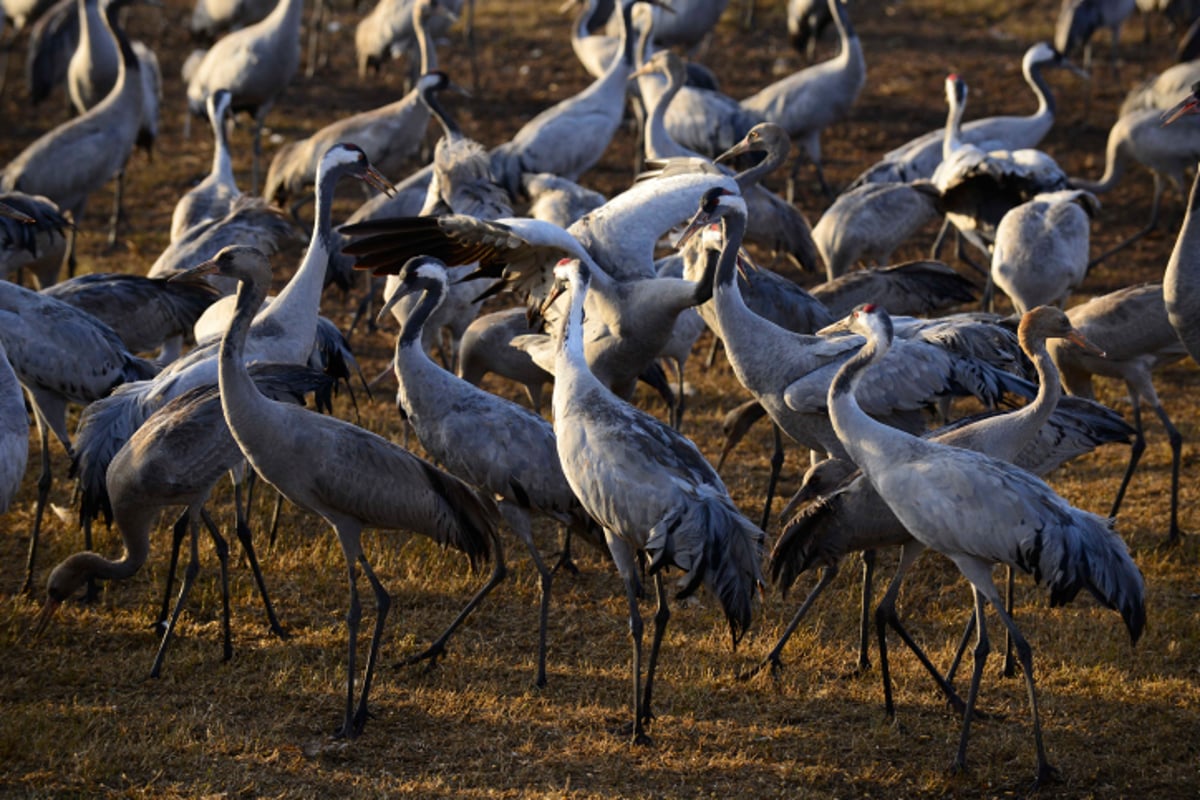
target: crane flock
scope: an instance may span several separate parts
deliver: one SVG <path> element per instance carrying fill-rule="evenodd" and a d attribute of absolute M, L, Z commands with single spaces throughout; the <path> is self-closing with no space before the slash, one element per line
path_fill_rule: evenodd
<path fill-rule="evenodd" d="M 1142 81 L 1112 122 L 1102 179 L 1068 178 L 1061 97 L 1093 90 L 1048 80 L 1097 27 L 1110 27 L 1115 47 L 1120 22 L 1088 0 L 1065 4 L 1056 39 L 1003 49 L 1038 101 L 1034 114 L 966 119 L 966 79 L 956 71 L 921 87 L 921 114 L 946 124 L 915 139 L 888 142 L 876 163 L 845 164 L 844 139 L 873 123 L 863 105 L 889 102 L 870 66 L 883 45 L 866 3 L 791 3 L 793 46 L 808 53 L 730 93 L 723 64 L 700 65 L 726 4 L 660 0 L 589 0 L 574 23 L 558 23 L 575 93 L 552 81 L 533 103 L 504 69 L 475 75 L 475 91 L 438 101 L 468 54 L 444 37 L 464 5 L 450 0 L 383 1 L 354 28 L 354 59 L 325 2 L 197 3 L 192 24 L 206 35 L 236 25 L 187 62 L 140 26 L 135 44 L 117 14 L 137 0 L 76 0 L 71 59 L 58 78 L 76 116 L 65 122 L 43 116 L 27 139 L 0 134 L 0 387 L 0 514 L 33 504 L 22 590 L 48 587 L 31 629 L 40 642 L 82 586 L 130 579 L 148 562 L 163 509 L 180 507 L 173 548 L 190 534 L 190 564 L 149 672 L 157 677 L 196 575 L 200 524 L 207 526 L 222 566 L 225 660 L 231 657 L 228 544 L 207 509 L 224 474 L 237 486 L 236 533 L 252 567 L 272 631 L 282 635 L 240 496 L 250 474 L 335 531 L 348 583 L 345 697 L 336 739 L 363 735 L 384 650 L 393 598 L 363 543 L 367 528 L 403 534 L 371 541 L 382 550 L 417 532 L 492 571 L 446 631 L 418 657 L 454 669 L 446 641 L 510 571 L 498 530 L 511 527 L 530 558 L 540 594 L 534 686 L 553 686 L 567 668 L 554 658 L 565 615 L 550 613 L 551 587 L 570 581 L 572 535 L 595 544 L 625 610 L 632 647 L 632 699 L 619 734 L 644 747 L 677 675 L 659 668 L 672 603 L 705 591 L 721 608 L 735 649 L 771 610 L 766 576 L 785 592 L 812 565 L 823 574 L 763 665 L 778 676 L 782 647 L 849 552 L 899 545 L 898 571 L 874 612 L 886 714 L 897 714 L 886 649 L 889 628 L 915 652 L 961 720 L 952 770 L 964 770 L 995 615 L 1011 637 L 1027 689 L 1039 787 L 1055 776 L 1043 737 L 1029 626 L 1040 608 L 1003 602 L 990 574 L 997 563 L 1032 575 L 1057 607 L 1085 591 L 1120 613 L 1133 643 L 1147 630 L 1146 585 L 1121 507 L 1146 444 L 1140 405 L 1147 402 L 1168 431 L 1172 455 L 1166 543 L 1179 544 L 1187 521 L 1185 440 L 1151 371 L 1200 354 L 1198 174 L 1179 220 L 1160 220 L 1160 196 L 1200 161 L 1198 70 Z M 349 372 L 317 372 L 319 315 L 348 316 L 322 284 L 339 281 L 354 293 L 384 274 L 402 329 L 387 352 L 401 418 L 322 402 L 323 414 L 295 403 Z M 963 695 L 953 681 L 969 635 L 948 670 L 938 668 L 899 621 L 900 582 L 925 549 L 949 560 L 972 589 L 973 668 Z M 688 356 L 703 335 L 723 346 L 732 435 L 719 460 L 684 430 L 683 407 L 696 407 Z M 1101 515 L 1075 506 L 1054 489 L 1063 461 L 1112 442 L 1131 445 L 1130 459 Z M 1088 269 L 1162 225 L 1177 223 L 1160 282 L 1101 288 Z M 62 551 L 75 533 L 44 519 L 54 488 L 50 433 L 67 451 L 76 507 L 85 545 L 41 576 L 35 557 L 48 528 Z M 765 502 L 743 483 L 719 476 L 737 439 L 762 415 L 776 427 Z M 1122 202 L 1100 203 L 1136 159 L 1154 173 L 1150 223 L 1097 257 L 1099 228 L 1136 225 Z M 195 179 L 132 197 L 121 189 L 127 162 L 157 136 L 156 167 L 188 149 Z M 990 270 L 891 259 L 927 247 L 934 219 L 956 228 L 990 258 Z M 777 527 L 773 515 L 785 435 L 809 452 L 812 466 Z M 86 202 L 117 177 L 107 242 L 125 264 L 91 253 L 99 226 Z M 978 287 L 989 313 L 912 319 L 902 305 L 921 272 L 920 313 L 961 303 Z M 187 146 L 161 110 L 208 117 L 215 140 L 207 174 L 207 140 Z M 1095 398 L 1093 375 L 1125 382 L 1133 428 Z M 328 59 L 299 70 L 303 20 L 336 39 Z M 360 573 L 372 587 L 375 618 L 364 666 L 359 664 Z M 93 518 L 116 523 L 125 554 L 113 560 L 91 539 Z M 35 500 L 22 494 L 33 417 L 41 448 Z M 407 51 L 410 92 L 372 85 L 402 81 L 381 66 Z M 390 197 L 334 197 L 344 174 Z M 837 30 L 836 55 L 812 64 L 820 26 Z M 658 389 L 672 408 L 664 422 L 638 391 L 639 380 Z M 647 654 L 641 607 L 649 581 L 657 602 Z M 859 669 L 867 670 L 868 588 L 863 590 Z M 557 565 L 539 542 L 549 525 L 563 533 Z M 986 74 L 970 75 L 990 111 L 1000 110 Z M 253 116 L 249 144 L 229 128 L 239 112 Z M 316 199 L 311 231 L 296 214 L 308 191 Z M 7 8 L 22 29 L 46 9 Z M 267 303 L 275 268 L 289 265 L 279 296 Z M 621 148 L 645 154 L 631 182 Z M 234 170 L 250 163 L 250 192 L 239 191 Z M 305 105 L 336 82 L 336 103 Z M 74 435 L 68 428 L 68 404 L 82 408 Z M 624 122 L 640 113 L 644 129 L 630 136 Z M 801 160 L 814 165 L 815 180 L 799 181 Z M 59 283 L 61 263 L 85 273 Z M 793 275 L 769 272 L 784 255 Z M 7 81 L 4 103 L 25 91 Z"/>

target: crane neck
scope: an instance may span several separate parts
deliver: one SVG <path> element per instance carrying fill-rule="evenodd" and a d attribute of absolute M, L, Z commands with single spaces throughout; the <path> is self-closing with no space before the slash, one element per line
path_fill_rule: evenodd
<path fill-rule="evenodd" d="M 901 438 L 907 441 L 915 438 L 898 429 L 875 420 L 863 411 L 856 398 L 855 393 L 867 370 L 885 356 L 892 343 L 892 333 L 890 325 L 882 339 L 875 334 L 869 335 L 866 342 L 859 351 L 842 365 L 831 383 L 827 397 L 829 413 L 835 433 L 850 457 L 874 484 L 871 466 L 877 463 L 882 453 L 888 449 L 888 442 Z"/>
<path fill-rule="evenodd" d="M 943 160 L 948 160 L 953 153 L 962 146 L 961 133 L 961 120 L 965 109 L 964 104 L 959 101 L 955 92 L 950 99 L 943 141 L 943 150 L 942 154 Z"/>
<path fill-rule="evenodd" d="M 853 26 L 845 10 L 842 0 L 828 0 L 828 6 L 839 36 L 840 50 L 837 59 L 842 60 L 850 60 L 852 44 L 851 39 L 856 38 Z"/>
<path fill-rule="evenodd" d="M 73 554 L 53 569 L 48 582 L 51 599 L 62 602 L 68 598 L 90 578 L 102 580 L 127 580 L 138 572 L 148 558 L 150 532 L 159 512 L 158 508 L 150 509 L 153 514 L 147 514 L 143 505 L 136 524 L 118 516 L 117 520 L 124 547 L 124 553 L 120 559 L 112 560 L 90 550 Z"/>
<path fill-rule="evenodd" d="M 1196 259 L 1196 253 L 1200 248 L 1200 171 L 1192 184 L 1183 221 L 1164 274 L 1164 287 L 1179 282 L 1178 273 L 1188 262 Z M 1172 285 L 1171 290 L 1173 295 L 1176 288 Z M 1174 303 L 1173 299 L 1168 305 L 1169 309 Z"/>
<path fill-rule="evenodd" d="M 1048 82 L 1043 75 L 1041 62 L 1032 62 L 1023 66 L 1023 74 L 1026 81 L 1034 93 L 1038 104 L 1033 116 L 1037 117 L 1048 116 L 1052 118 L 1056 113 L 1056 102 Z"/>
<path fill-rule="evenodd" d="M 1056 408 L 1062 395 L 1062 385 L 1058 371 L 1048 351 L 1044 336 L 1032 334 L 1023 328 L 1018 330 L 1020 347 L 1033 362 L 1039 379 L 1039 387 L 1034 399 L 1021 408 L 1008 415 L 1011 435 L 1007 436 L 1013 451 L 1003 459 L 1011 462 L 1016 457 L 1023 445 L 1031 439 L 1048 419 Z M 988 453 L 999 458 L 999 453 Z"/>
<path fill-rule="evenodd" d="M 584 341 L 584 308 L 589 289 L 589 276 L 581 269 L 577 275 L 577 279 L 571 282 L 568 309 L 562 320 L 556 345 L 554 406 L 556 420 L 559 415 L 559 397 L 573 394 L 569 384 L 591 375 L 585 354 Z M 599 386 L 599 381 L 592 377 Z M 564 381 L 560 387 L 559 380 Z"/>
<path fill-rule="evenodd" d="M 751 188 L 759 184 L 762 178 L 776 170 L 787 158 L 788 152 L 777 147 L 767 147 L 764 151 L 764 157 L 756 164 L 738 173 L 735 179 L 743 195 Z"/>
<path fill-rule="evenodd" d="M 428 280 L 421 283 L 423 290 L 420 294 L 416 304 L 402 324 L 396 347 L 397 371 L 403 351 L 414 349 L 427 359 L 422 343 L 423 330 L 428 320 L 443 303 L 447 287 L 445 281 Z"/>
<path fill-rule="evenodd" d="M 682 154 L 683 148 L 671 136 L 665 124 L 665 114 L 673 99 L 678 93 L 682 85 L 668 69 L 665 73 L 666 81 L 665 89 L 660 93 L 652 92 L 650 85 L 643 89 L 643 84 L 658 80 L 656 76 L 650 75 L 639 76 L 639 92 L 643 98 L 650 98 L 651 106 L 645 126 L 643 148 L 645 157 L 649 159 L 669 158 Z"/>
<path fill-rule="evenodd" d="M 225 109 L 220 109 L 218 114 L 210 120 L 213 130 L 214 138 L 214 151 L 211 172 L 224 185 L 232 186 L 236 183 L 233 170 L 225 123 Z"/>
<path fill-rule="evenodd" d="M 615 59 L 608 71 L 618 71 L 623 64 L 625 76 L 634 68 L 635 60 L 635 39 L 629 35 L 632 28 L 632 12 L 634 4 L 631 0 L 619 0 L 619 37 L 621 58 Z M 644 58 L 644 43 L 642 52 Z"/>
<path fill-rule="evenodd" d="M 218 364 L 218 382 L 224 414 L 231 433 L 240 441 L 238 430 L 239 414 L 244 414 L 265 399 L 254 384 L 245 365 L 245 347 L 252 321 L 266 299 L 269 279 L 243 279 L 236 294 L 234 315 L 221 341 Z"/>
<path fill-rule="evenodd" d="M 438 69 L 437 52 L 429 30 L 429 19 L 431 12 L 428 6 L 418 3 L 414 3 L 412 14 L 412 23 L 419 51 L 422 76 Z"/>

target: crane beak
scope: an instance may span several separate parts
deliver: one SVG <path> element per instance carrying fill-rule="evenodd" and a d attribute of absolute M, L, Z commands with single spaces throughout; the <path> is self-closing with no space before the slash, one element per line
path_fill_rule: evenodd
<path fill-rule="evenodd" d="M 35 638 L 41 636 L 47 627 L 61 605 L 61 601 L 48 597 L 45 603 L 35 619 L 30 629 L 30 635 Z"/>
<path fill-rule="evenodd" d="M 0 216 L 10 218 L 25 224 L 33 224 L 37 221 L 32 217 L 5 203 L 0 202 Z"/>
<path fill-rule="evenodd" d="M 537 314 L 544 318 L 547 311 L 561 295 L 565 294 L 567 287 L 566 283 L 560 280 L 554 286 L 545 299 L 537 309 Z"/>
<path fill-rule="evenodd" d="M 1083 350 L 1099 357 L 1106 357 L 1106 352 L 1087 339 L 1081 332 L 1073 328 L 1063 337 Z"/>
<path fill-rule="evenodd" d="M 689 222 L 675 242 L 675 249 L 681 249 L 699 232 L 710 222 L 710 215 L 703 210 L 699 210 Z"/>
<path fill-rule="evenodd" d="M 744 138 L 743 139 L 715 158 L 713 163 L 720 163 L 729 160 L 750 150 L 750 143 L 748 139 Z"/>
<path fill-rule="evenodd" d="M 394 196 L 396 192 L 395 186 L 381 173 L 373 166 L 368 165 L 361 178 L 366 183 L 374 188 L 390 197 Z"/>
<path fill-rule="evenodd" d="M 1171 124 L 1181 117 L 1191 114 L 1200 113 L 1200 100 L 1194 92 L 1186 97 L 1179 103 L 1166 111 L 1160 116 L 1161 126 L 1164 127 Z"/>
<path fill-rule="evenodd" d="M 387 315 L 391 311 L 401 298 L 407 294 L 403 286 L 400 286 L 389 296 L 377 315 L 376 320 L 377 325 L 381 324 Z"/>
<path fill-rule="evenodd" d="M 211 259 L 187 269 L 173 274 L 167 280 L 171 282 L 183 282 L 199 278 L 206 275 L 214 273 L 218 271 L 218 264 L 216 259 Z"/>
<path fill-rule="evenodd" d="M 640 67 L 629 75 L 628 80 L 633 81 L 641 76 L 651 74 L 656 71 L 657 67 L 650 62 L 646 62 Z"/>

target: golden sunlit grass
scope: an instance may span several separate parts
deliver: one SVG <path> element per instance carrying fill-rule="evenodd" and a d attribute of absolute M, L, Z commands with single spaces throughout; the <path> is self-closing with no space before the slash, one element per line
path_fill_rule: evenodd
<path fill-rule="evenodd" d="M 511 574 L 460 631 L 437 668 L 397 664 L 429 643 L 482 582 L 457 554 L 384 532 L 365 536 L 369 557 L 393 598 L 367 731 L 353 744 L 331 740 L 344 700 L 346 586 L 340 549 L 323 522 L 286 506 L 278 542 L 270 549 L 262 532 L 273 497 L 260 490 L 253 519 L 268 585 L 290 640 L 271 636 L 248 569 L 235 546 L 232 573 L 234 658 L 223 664 L 216 560 L 207 540 L 201 547 L 202 569 L 159 679 L 146 677 L 159 640 L 154 628 L 166 572 L 166 519 L 147 565 L 132 581 L 106 586 L 97 605 L 67 604 L 40 639 L 28 636 L 50 567 L 82 545 L 73 525 L 48 521 L 33 597 L 17 595 L 35 495 L 32 470 L 0 537 L 1 795 L 10 796 L 202 797 L 206 796 L 621 797 L 968 797 L 1024 794 L 1033 776 L 1033 752 L 1024 684 L 999 676 L 999 625 L 990 625 L 996 647 L 985 675 L 966 775 L 947 774 L 960 728 L 916 660 L 891 640 L 898 717 L 885 721 L 877 668 L 855 676 L 859 567 L 852 557 L 788 646 L 778 678 L 735 679 L 767 652 L 816 576 L 803 580 L 786 599 L 768 590 L 752 630 L 734 653 L 717 603 L 706 593 L 674 607 L 660 666 L 652 747 L 634 748 L 608 730 L 629 716 L 629 643 L 622 590 L 606 559 L 584 550 L 580 576 L 558 575 L 554 589 L 547 688 L 533 689 L 537 584 L 526 554 L 506 539 Z M 1118 523 L 1147 579 L 1148 627 L 1133 650 L 1117 615 L 1084 596 L 1067 608 L 1049 609 L 1043 592 L 1019 583 L 1017 619 L 1034 648 L 1047 749 L 1062 775 L 1043 795 L 1070 797 L 1195 797 L 1200 787 L 1200 585 L 1196 539 L 1164 551 L 1170 454 L 1160 428 L 1151 421 L 1146 454 Z M 1051 7 L 923 2 L 855 12 L 871 75 L 852 122 L 829 131 L 823 142 L 830 178 L 843 184 L 884 150 L 942 122 L 941 79 L 952 68 L 972 81 L 970 116 L 1028 111 L 1028 97 L 1015 66 L 1026 39 L 1051 33 Z M 199 125 L 188 142 L 180 137 L 183 5 L 176 0 L 163 12 L 137 10 L 130 25 L 139 37 L 158 42 L 165 80 L 163 135 L 152 165 L 138 155 L 130 172 L 130 219 L 117 252 L 101 252 L 107 189 L 95 195 L 81 231 L 82 271 L 144 271 L 163 248 L 174 198 L 208 166 L 210 143 Z M 551 2 L 485 0 L 477 13 L 482 85 L 452 106 L 466 132 L 490 145 L 510 136 L 528 114 L 588 83 L 569 53 L 566 19 L 550 14 Z M 291 88 L 267 124 L 286 139 L 304 134 L 338 114 L 378 105 L 399 94 L 400 68 L 360 84 L 351 66 L 354 13 L 339 9 L 329 68 Z M 906 583 L 900 610 L 937 665 L 949 664 L 971 601 L 965 584 L 946 560 L 927 554 Z M 1055 74 L 1063 121 L 1044 145 L 1074 174 L 1099 174 L 1106 126 L 1120 98 L 1120 88 L 1098 80 L 1088 122 L 1076 78 Z M 783 42 L 781 8 L 759 8 L 760 29 L 744 35 L 727 16 L 706 56 L 735 97 L 759 87 L 777 58 L 800 64 Z M 692 394 L 685 430 L 710 457 L 720 450 L 720 417 L 745 397 L 723 360 L 708 372 L 696 360 L 687 368 Z M 1181 515 L 1184 527 L 1195 526 L 1198 372 L 1191 363 L 1163 370 L 1157 379 L 1164 402 L 1185 437 Z M 1168 205 L 1162 230 L 1090 274 L 1084 295 L 1159 277 L 1178 224 L 1178 205 Z M 1125 449 L 1111 448 L 1060 469 L 1050 480 L 1073 504 L 1105 513 L 1124 466 Z M 1093 246 L 1105 248 L 1142 223 L 1148 213 L 1149 181 L 1135 170 L 1105 201 Z M 738 505 L 758 519 L 770 437 L 761 425 L 731 458 L 724 477 Z M 39 112 L 25 111 L 14 68 L 4 102 L 0 157 L 9 158 L 59 114 L 58 97 Z M 611 193 L 627 183 L 633 142 L 622 132 L 591 181 Z M 400 426 L 387 388 L 368 401 L 359 396 L 360 423 L 399 440 Z M 384 330 L 352 341 L 369 377 L 385 365 L 395 334 Z M 1127 76 L 1162 68 L 1161 47 L 1126 47 Z M 53 503 L 68 505 L 67 459 L 55 445 Z M 442 51 L 443 64 L 462 82 L 469 73 L 457 39 Z M 323 310 L 346 328 L 356 299 L 329 295 Z M 239 176 L 248 178 L 248 133 L 239 128 L 234 139 Z M 1124 386 L 1098 385 L 1100 400 L 1127 411 Z M 793 491 L 800 457 L 792 447 L 780 492 Z M 99 531 L 97 549 L 114 557 L 121 551 L 118 535 Z M 802 202 L 813 222 L 824 203 L 810 186 Z M 228 490 L 221 486 L 212 510 L 228 525 Z M 285 278 L 299 258 L 294 249 L 275 260 Z M 542 548 L 555 549 L 556 531 L 540 525 Z M 878 574 L 889 578 L 896 558 L 883 552 Z M 979 10 L 989 11 L 991 28 L 977 30 Z M 342 218 L 358 192 L 343 190 Z M 343 395 L 338 415 L 357 419 Z M 364 632 L 375 613 L 368 590 Z M 918 258 L 925 242 L 902 254 Z"/>

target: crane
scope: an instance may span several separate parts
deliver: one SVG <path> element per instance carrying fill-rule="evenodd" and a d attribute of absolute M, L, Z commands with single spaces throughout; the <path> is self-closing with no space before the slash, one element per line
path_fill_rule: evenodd
<path fill-rule="evenodd" d="M 233 96 L 226 89 L 218 89 L 210 94 L 205 102 L 206 111 L 214 136 L 214 152 L 210 172 L 194 187 L 184 194 L 176 204 L 172 215 L 170 237 L 172 243 L 178 241 L 202 223 L 223 218 L 241 193 L 237 186 L 233 171 L 225 124 Z"/>
<path fill-rule="evenodd" d="M 1008 463 L 983 454 L 922 439 L 872 419 L 854 397 L 865 373 L 885 355 L 893 340 L 888 312 L 869 303 L 851 314 L 850 329 L 867 337 L 867 344 L 841 367 L 829 388 L 828 404 L 835 429 L 848 454 L 915 539 L 901 554 L 902 569 L 926 546 L 950 558 L 973 588 L 977 636 L 972 675 L 953 769 L 965 770 L 967 744 L 982 672 L 990 648 L 985 621 L 985 604 L 990 604 L 1013 638 L 1028 692 L 1037 762 L 1036 781 L 1040 786 L 1054 772 L 1045 755 L 1034 680 L 1031 647 L 1006 611 L 990 575 L 996 562 L 1018 567 L 1049 588 L 1052 605 L 1065 604 L 1085 588 L 1106 606 L 1119 610 L 1133 642 L 1138 640 L 1145 625 L 1145 590 L 1143 578 L 1111 521 L 1072 507 L 1040 479 Z"/>
<path fill-rule="evenodd" d="M 658 653 L 670 614 L 661 570 L 673 565 L 687 574 L 687 582 L 677 597 L 690 596 L 703 581 L 722 604 L 735 646 L 751 622 L 753 595 L 762 582 L 760 566 L 763 532 L 739 513 L 717 474 L 692 443 L 672 429 L 614 396 L 590 371 L 584 353 L 583 316 L 592 270 L 576 258 L 556 266 L 556 275 L 569 284 L 571 302 L 558 334 L 553 401 L 558 453 L 566 479 L 587 512 L 601 525 L 627 594 L 633 653 L 632 737 L 635 744 L 649 743 L 644 727 L 652 717 L 652 696 Z M 648 559 L 658 604 L 644 684 L 641 671 L 643 622 L 637 603 L 641 588 L 638 564 Z"/>
<path fill-rule="evenodd" d="M 352 739 L 361 734 L 369 715 L 368 698 L 391 598 L 371 567 L 360 544 L 363 527 L 416 532 L 464 552 L 474 568 L 491 559 L 503 562 L 496 527 L 499 514 L 493 502 L 463 483 L 384 438 L 349 423 L 266 398 L 252 383 L 245 365 L 245 347 L 254 313 L 262 302 L 270 282 L 270 269 L 266 257 L 251 248 L 232 246 L 197 270 L 217 270 L 242 281 L 236 312 L 220 348 L 219 386 L 226 421 L 240 449 L 255 470 L 293 503 L 322 517 L 336 531 L 345 559 L 349 587 L 347 681 L 345 715 L 335 737 Z M 357 706 L 355 700 L 357 640 L 361 616 L 357 579 L 361 568 L 375 594 L 376 617 Z"/>

